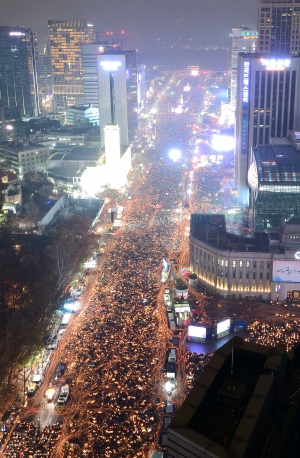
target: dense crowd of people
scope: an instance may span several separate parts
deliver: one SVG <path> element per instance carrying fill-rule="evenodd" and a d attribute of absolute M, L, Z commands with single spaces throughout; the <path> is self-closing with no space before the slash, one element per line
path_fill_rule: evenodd
<path fill-rule="evenodd" d="M 168 325 L 161 283 L 161 261 L 163 257 L 170 258 L 173 244 L 178 245 L 180 214 L 175 210 L 181 208 L 184 197 L 180 182 L 187 181 L 185 169 L 181 163 L 172 163 L 167 155 L 167 147 L 188 145 L 188 130 L 182 128 L 182 120 L 174 116 L 173 120 L 157 116 L 158 123 L 157 128 L 158 141 L 155 149 L 148 151 L 135 172 L 134 182 L 130 191 L 132 198 L 123 214 L 122 227 L 107 237 L 112 237 L 103 256 L 104 262 L 82 312 L 74 319 L 74 326 L 60 345 L 66 364 L 65 378 L 71 383 L 70 401 L 61 412 L 64 422 L 43 428 L 33 423 L 20 421 L 2 437 L 2 445 L 8 440 L 4 452 L 6 456 L 20 458 L 57 457 L 146 457 L 150 449 L 159 447 L 159 435 L 162 428 L 166 397 L 163 386 L 164 376 L 161 370 L 172 335 Z M 249 340 L 268 345 L 284 342 L 290 347 L 299 337 L 299 323 L 261 324 L 257 322 L 249 326 L 250 331 Z M 191 388 L 211 357 L 211 354 L 198 354 L 187 350 L 184 362 L 187 386 Z M 199 193 L 206 194 L 217 189 L 222 177 L 206 166 L 197 176 Z M 198 312 L 193 315 L 197 322 L 202 304 L 197 303 Z M 205 209 L 199 202 L 199 210 Z"/>
<path fill-rule="evenodd" d="M 151 446 L 159 447 L 159 432 L 162 425 L 165 402 L 163 387 L 164 376 L 161 369 L 171 337 L 163 301 L 157 301 L 160 292 L 161 262 L 163 257 L 167 257 L 173 238 L 176 216 L 175 210 L 182 198 L 179 185 L 184 170 L 179 164 L 163 165 L 160 156 L 165 144 L 161 144 L 156 151 L 150 151 L 139 169 L 140 180 L 135 182 L 131 191 L 132 199 L 123 215 L 122 228 L 113 237 L 110 251 L 106 253 L 105 261 L 84 314 L 78 317 L 77 331 L 69 335 L 64 354 L 67 367 L 64 377 L 72 380 L 70 400 L 62 412 L 63 423 L 49 456 L 69 456 L 70 452 L 66 450 L 65 444 L 75 442 L 81 446 L 76 456 L 96 457 L 126 456 L 145 457 Z M 33 435 L 29 426 L 28 433 L 18 436 L 18 442 L 12 436 L 6 449 L 13 453 L 22 450 L 24 458 L 31 455 L 26 451 L 28 435 Z M 165 138 L 166 143 L 183 138 L 177 122 L 176 129 L 172 131 L 172 124 L 168 123 L 169 137 Z"/>
<path fill-rule="evenodd" d="M 287 321 L 286 319 L 282 319 L 284 320 L 276 323 L 272 322 L 262 322 L 256 321 L 248 326 L 248 330 L 251 332 L 247 340 L 264 345 L 271 346 L 281 343 L 286 345 L 287 349 L 290 349 L 295 346 L 299 342 L 300 334 L 300 320 L 296 319 L 292 321 Z"/>
<path fill-rule="evenodd" d="M 14 458 L 33 458 L 48 457 L 52 456 L 52 451 L 60 436 L 61 426 L 60 424 L 55 424 L 51 426 L 41 429 L 32 422 L 25 422 L 17 421 L 14 425 L 13 430 L 11 434 L 9 443 L 5 450 L 5 455 Z M 2 439 L 5 439 L 6 433 Z"/>
<path fill-rule="evenodd" d="M 213 354 L 201 354 L 187 350 L 185 360 L 185 371 L 187 384 L 188 388 L 192 388 L 198 378 L 201 374 L 204 368 L 210 359 Z"/>

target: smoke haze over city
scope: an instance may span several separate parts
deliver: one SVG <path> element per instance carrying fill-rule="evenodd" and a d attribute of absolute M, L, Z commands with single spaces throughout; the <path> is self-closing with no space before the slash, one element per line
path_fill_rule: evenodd
<path fill-rule="evenodd" d="M 134 0 L 111 2 L 98 2 L 94 0 L 83 2 L 76 0 L 41 2 L 34 0 L 28 0 L 25 7 L 24 3 L 19 0 L 14 0 L 2 5 L 0 25 L 23 26 L 36 28 L 41 49 L 47 36 L 47 19 L 65 20 L 74 19 L 87 19 L 94 22 L 97 30 L 102 32 L 111 31 L 118 33 L 123 29 L 127 37 L 127 48 L 136 49 L 140 52 L 143 61 L 147 61 L 147 55 L 150 65 L 161 64 L 169 65 L 173 68 L 182 67 L 194 62 L 208 68 L 225 69 L 226 63 L 226 49 L 229 45 L 231 27 L 237 27 L 245 23 L 248 27 L 255 27 L 257 19 L 257 1 L 253 2 L 229 0 L 225 2 L 221 0 L 211 0 L 207 2 L 196 0 L 170 0 L 158 1 Z"/>

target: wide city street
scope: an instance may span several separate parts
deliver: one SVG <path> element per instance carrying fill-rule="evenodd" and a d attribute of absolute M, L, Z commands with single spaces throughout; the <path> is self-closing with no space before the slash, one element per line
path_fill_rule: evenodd
<path fill-rule="evenodd" d="M 85 291 L 81 298 L 79 311 L 73 315 L 53 355 L 44 382 L 26 408 L 17 410 L 1 440 L 2 457 L 149 457 L 151 451 L 162 449 L 162 435 L 166 432 L 166 418 L 174 413 L 209 359 L 212 349 L 186 347 L 186 328 L 173 330 L 169 328 L 164 297 L 165 287 L 174 288 L 174 278 L 189 267 L 189 216 L 192 211 L 221 212 L 234 204 L 236 200 L 230 155 L 212 163 L 210 142 L 218 120 L 214 113 L 216 96 L 214 90 L 226 76 L 212 73 L 193 78 L 185 72 L 156 81 L 157 88 L 146 116 L 141 119 L 140 143 L 135 153 L 134 164 L 125 193 L 117 195 L 118 205 L 124 207 L 121 226 L 109 232 L 109 216 L 102 218 L 96 230 L 103 235 L 104 250 L 97 267 L 85 277 Z M 245 336 L 251 340 L 265 344 L 274 344 L 280 340 L 291 346 L 299 337 L 299 308 L 288 317 L 285 312 L 268 305 L 232 302 L 219 298 L 217 319 L 236 315 L 249 321 L 249 331 Z M 208 314 L 210 298 L 202 291 L 190 288 L 190 297 L 192 307 L 191 320 L 197 322 L 210 319 Z M 167 353 L 176 343 L 173 338 L 177 336 L 176 381 L 174 388 L 166 388 L 166 375 L 163 370 Z M 55 401 L 61 386 L 69 386 L 70 397 L 65 406 L 59 409 L 53 399 L 47 400 L 44 393 L 52 387 Z M 172 265 L 171 274 L 165 284 L 161 282 L 162 262 L 164 257 Z M 55 370 L 60 361 L 65 365 L 64 376 L 55 381 Z M 240 223 L 237 218 L 230 221 L 232 231 L 238 230 Z M 173 411 L 167 409 L 171 403 Z"/>

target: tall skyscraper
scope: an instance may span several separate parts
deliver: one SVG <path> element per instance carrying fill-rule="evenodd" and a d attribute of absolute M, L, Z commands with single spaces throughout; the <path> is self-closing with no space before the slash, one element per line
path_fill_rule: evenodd
<path fill-rule="evenodd" d="M 121 51 L 117 45 L 112 46 L 101 44 L 82 45 L 83 80 L 84 90 L 84 101 L 94 107 L 99 107 L 100 124 L 101 134 L 101 142 L 104 146 L 104 128 L 106 124 L 112 124 L 117 123 L 120 128 L 121 143 L 124 145 L 131 143 L 137 136 L 137 111 L 138 107 L 136 51 Z M 112 103 L 115 116 L 114 121 L 111 114 Z M 105 91 L 111 91 L 108 95 Z"/>
<path fill-rule="evenodd" d="M 99 108 L 98 78 L 98 73 L 97 56 L 101 54 L 109 53 L 111 48 L 116 52 L 121 50 L 121 45 L 118 43 L 111 43 L 111 35 L 108 35 L 103 34 L 103 37 L 101 34 L 101 42 L 94 43 L 90 44 L 86 44 L 82 45 L 82 69 L 83 77 L 84 99 L 84 104 L 91 104 L 95 108 Z M 106 35 L 108 40 L 105 40 Z"/>
<path fill-rule="evenodd" d="M 82 72 L 82 66 L 81 45 L 87 43 L 91 43 L 95 41 L 95 34 L 94 25 L 84 20 L 64 21 L 59 21 L 49 20 L 48 23 L 51 54 L 53 94 L 54 96 L 54 109 L 59 112 L 65 111 L 67 106 L 82 104 L 84 102 Z"/>
<path fill-rule="evenodd" d="M 43 52 L 44 53 L 39 55 L 39 88 L 42 98 L 42 104 L 41 109 L 44 113 L 48 111 L 52 111 L 52 104 L 50 103 L 51 99 L 52 91 L 52 77 L 51 64 L 50 45 L 45 45 Z"/>
<path fill-rule="evenodd" d="M 0 97 L 6 107 L 15 107 L 19 105 L 23 114 L 29 115 L 38 115 L 40 111 L 39 104 L 38 81 L 38 48 L 36 34 L 31 28 L 15 27 L 2 26 L 0 29 Z"/>
<path fill-rule="evenodd" d="M 268 145 L 271 137 L 287 137 L 289 130 L 300 130 L 300 56 L 288 55 L 277 56 L 264 54 L 239 54 L 238 59 L 238 73 L 237 86 L 235 162 L 235 171 L 238 193 L 238 203 L 242 206 L 249 206 L 249 190 L 247 182 L 248 171 L 251 163 L 251 148 L 260 145 Z"/>
<path fill-rule="evenodd" d="M 97 56 L 98 74 L 99 112 L 101 139 L 101 143 L 104 147 L 105 141 L 104 129 L 107 124 L 118 124 L 120 131 L 120 140 L 122 145 L 128 145 L 128 125 L 127 104 L 126 81 L 126 62 L 125 55 L 115 55 L 101 54 Z"/>
<path fill-rule="evenodd" d="M 237 62 L 239 53 L 255 53 L 257 49 L 258 39 L 258 31 L 254 30 L 251 30 L 243 25 L 242 27 L 232 28 L 231 35 L 231 70 L 230 93 L 230 104 L 235 111 L 236 105 L 236 95 L 237 73 Z"/>
<path fill-rule="evenodd" d="M 300 4 L 299 0 L 259 0 L 258 24 L 259 36 L 259 46 L 258 51 L 268 53 L 282 54 L 287 53 L 298 53 L 300 49 Z"/>

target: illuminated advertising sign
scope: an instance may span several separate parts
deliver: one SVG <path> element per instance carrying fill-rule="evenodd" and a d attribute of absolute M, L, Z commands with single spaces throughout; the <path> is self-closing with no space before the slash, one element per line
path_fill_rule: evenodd
<path fill-rule="evenodd" d="M 221 322 L 217 323 L 217 335 L 222 334 L 228 333 L 230 328 L 230 319 L 227 319 Z"/>
<path fill-rule="evenodd" d="M 257 31 L 242 31 L 241 33 L 240 31 L 240 36 L 249 38 L 250 37 L 257 37 L 259 36 L 259 32 Z"/>
<path fill-rule="evenodd" d="M 195 326 L 190 325 L 189 327 L 188 325 L 188 336 L 190 339 L 191 340 L 202 340 L 206 339 L 206 329 L 205 327 Z"/>
<path fill-rule="evenodd" d="M 277 282 L 285 282 L 296 283 L 300 282 L 300 261 L 289 260 L 273 260 L 273 270 L 272 281 Z"/>
<path fill-rule="evenodd" d="M 13 31 L 8 34 L 11 36 L 25 36 L 25 33 L 23 33 L 19 31 Z"/>
<path fill-rule="evenodd" d="M 247 154 L 247 148 L 248 140 L 247 142 L 248 135 L 249 101 L 250 76 L 250 61 L 243 61 L 243 75 L 242 92 L 243 96 L 242 99 L 242 134 L 241 132 L 242 138 L 242 143 L 241 154 Z"/>
<path fill-rule="evenodd" d="M 108 71 L 117 71 L 120 66 L 122 65 L 120 61 L 103 61 L 99 64 L 102 66 L 103 70 Z"/>
<path fill-rule="evenodd" d="M 290 67 L 291 62 L 290 59 L 277 59 L 271 58 L 273 59 L 261 59 L 261 61 L 262 65 L 266 67 L 267 70 L 285 70 L 285 69 Z"/>

